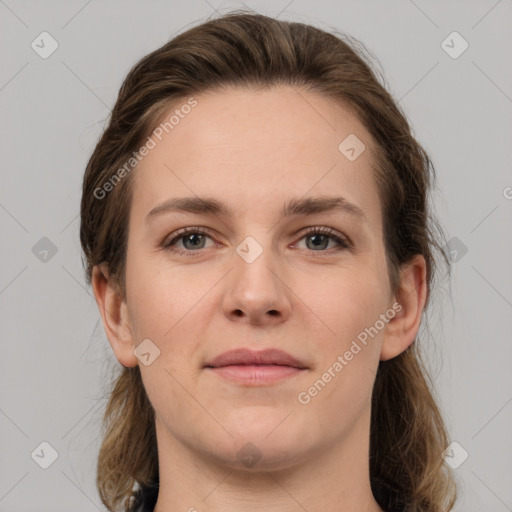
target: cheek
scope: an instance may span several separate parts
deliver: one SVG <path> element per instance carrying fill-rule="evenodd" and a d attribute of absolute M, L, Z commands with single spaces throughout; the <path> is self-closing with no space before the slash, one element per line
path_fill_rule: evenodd
<path fill-rule="evenodd" d="M 374 326 L 381 313 L 385 313 L 384 298 L 374 280 L 351 280 L 345 279 L 324 290 L 323 294 L 308 297 L 308 305 L 321 318 L 322 322 L 314 321 L 321 326 L 318 331 L 310 325 L 305 327 L 317 347 L 316 366 L 304 388 L 300 390 L 308 395 L 304 399 L 310 399 L 311 407 L 305 406 L 304 412 L 309 415 L 322 415 L 339 425 L 346 424 L 348 418 L 355 418 L 370 404 L 371 394 L 379 360 L 383 330 L 374 330 Z"/>
<path fill-rule="evenodd" d="M 374 274 L 368 271 L 358 273 L 356 268 L 350 268 L 331 274 L 328 279 L 317 280 L 312 278 L 302 282 L 300 289 L 293 290 L 302 301 L 304 315 L 303 326 L 306 332 L 314 331 L 319 339 L 329 340 L 328 344 L 337 350 L 343 349 L 353 339 L 366 328 L 374 324 L 380 314 L 385 312 L 386 306 L 383 285 Z"/>
<path fill-rule="evenodd" d="M 199 280 L 196 276 L 189 280 L 187 274 L 177 269 L 162 269 L 155 265 L 140 266 L 140 272 L 133 264 L 129 290 L 129 308 L 136 337 L 135 345 L 148 338 L 159 348 L 159 357 L 148 367 L 141 366 L 141 371 L 146 374 L 149 387 L 157 389 L 163 385 L 171 389 L 179 390 L 179 385 L 167 372 L 172 373 L 180 383 L 197 378 L 196 371 L 200 363 L 201 345 L 207 335 L 208 303 L 207 291 L 211 288 L 210 279 Z"/>
<path fill-rule="evenodd" d="M 144 385 L 150 401 L 157 412 L 164 417 L 164 421 L 169 425 L 174 424 L 173 415 L 178 411 L 187 410 L 188 422 L 201 420 L 201 410 L 194 408 L 189 396 L 183 389 L 194 389 L 197 376 L 198 355 L 200 351 L 200 333 L 195 321 L 202 305 L 197 303 L 204 293 L 194 285 L 189 288 L 182 287 L 180 283 L 161 273 L 157 276 L 148 272 L 140 272 L 132 281 L 130 309 L 137 338 L 136 344 L 148 338 L 158 347 L 159 355 L 149 366 L 139 364 Z"/>
<path fill-rule="evenodd" d="M 149 338 L 153 337 L 162 341 L 168 338 L 175 330 L 179 329 L 182 319 L 186 319 L 190 315 L 205 293 L 205 280 L 200 281 L 177 268 L 167 268 L 160 262 L 160 257 L 154 258 L 139 253 L 134 255 L 127 262 L 127 276 L 128 300 L 135 326 L 140 330 L 139 334 Z"/>

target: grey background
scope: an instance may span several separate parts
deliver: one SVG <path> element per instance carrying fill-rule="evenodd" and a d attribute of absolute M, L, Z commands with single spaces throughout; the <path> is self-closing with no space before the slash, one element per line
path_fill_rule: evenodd
<path fill-rule="evenodd" d="M 242 7 L 242 3 L 195 0 L 185 3 L 157 1 L 0 1 L 0 29 L 2 64 L 0 68 L 1 152 L 0 222 L 3 248 L 0 272 L 0 309 L 2 317 L 2 343 L 0 401 L 0 511 L 104 511 L 95 488 L 95 466 L 100 440 L 100 422 L 109 370 L 118 365 L 109 347 L 92 294 L 84 283 L 78 234 L 81 185 L 84 168 L 127 71 L 139 58 L 165 43 L 169 38 L 215 13 Z M 431 155 L 437 170 L 439 187 L 434 206 L 454 247 L 468 248 L 454 257 L 451 300 L 448 293 L 441 294 L 430 316 L 435 342 L 427 346 L 441 405 L 447 419 L 451 440 L 458 442 L 470 455 L 455 471 L 461 488 L 456 512 L 512 511 L 512 377 L 511 373 L 512 253 L 511 231 L 512 199 L 511 147 L 512 73 L 510 62 L 512 35 L 512 1 L 327 1 L 284 0 L 278 1 L 246 1 L 246 5 L 264 14 L 340 30 L 361 39 L 381 63 L 388 86 L 413 125 L 415 134 Z M 51 56 L 43 60 L 30 46 L 43 30 L 49 32 L 60 46 Z M 467 50 L 454 60 L 440 44 L 455 30 L 470 44 Z M 30 454 L 40 452 L 44 440 L 58 452 L 58 457 L 48 469 L 42 469 Z M 43 257 L 48 245 L 47 237 L 56 248 Z"/>

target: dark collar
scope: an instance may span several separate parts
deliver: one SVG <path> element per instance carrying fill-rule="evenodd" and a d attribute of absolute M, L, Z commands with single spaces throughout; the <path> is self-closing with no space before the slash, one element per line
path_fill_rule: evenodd
<path fill-rule="evenodd" d="M 133 512 L 153 512 L 156 505 L 158 494 L 159 488 L 159 484 L 158 480 L 152 482 L 146 486 L 141 486 L 137 494 L 136 500 L 132 508 Z"/>

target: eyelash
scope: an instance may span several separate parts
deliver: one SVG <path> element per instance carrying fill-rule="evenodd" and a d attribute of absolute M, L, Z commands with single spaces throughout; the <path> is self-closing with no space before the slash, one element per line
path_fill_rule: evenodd
<path fill-rule="evenodd" d="M 197 234 L 206 235 L 211 238 L 212 236 L 209 230 L 199 227 L 188 227 L 177 231 L 168 242 L 164 241 L 161 245 L 163 249 L 180 254 L 181 255 L 192 257 L 197 256 L 193 253 L 200 253 L 201 249 L 195 251 L 178 249 L 172 247 L 175 243 L 184 237 L 189 234 Z M 306 232 L 302 234 L 300 240 L 308 236 L 317 235 L 322 235 L 327 236 L 340 245 L 340 247 L 336 249 L 336 252 L 352 248 L 352 243 L 347 239 L 337 235 L 337 232 L 331 228 L 323 226 L 313 227 L 307 228 Z M 307 250 L 311 253 L 323 253 L 332 254 L 326 251 L 319 251 Z M 323 254 L 313 254 L 322 258 Z"/>

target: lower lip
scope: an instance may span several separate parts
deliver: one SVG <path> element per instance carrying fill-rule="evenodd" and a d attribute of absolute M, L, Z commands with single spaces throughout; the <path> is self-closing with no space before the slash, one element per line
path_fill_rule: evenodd
<path fill-rule="evenodd" d="M 207 368 L 225 379 L 231 381 L 248 385 L 262 385 L 274 383 L 296 375 L 305 370 L 296 367 L 276 365 L 230 365 L 228 366 L 211 368 Z"/>

